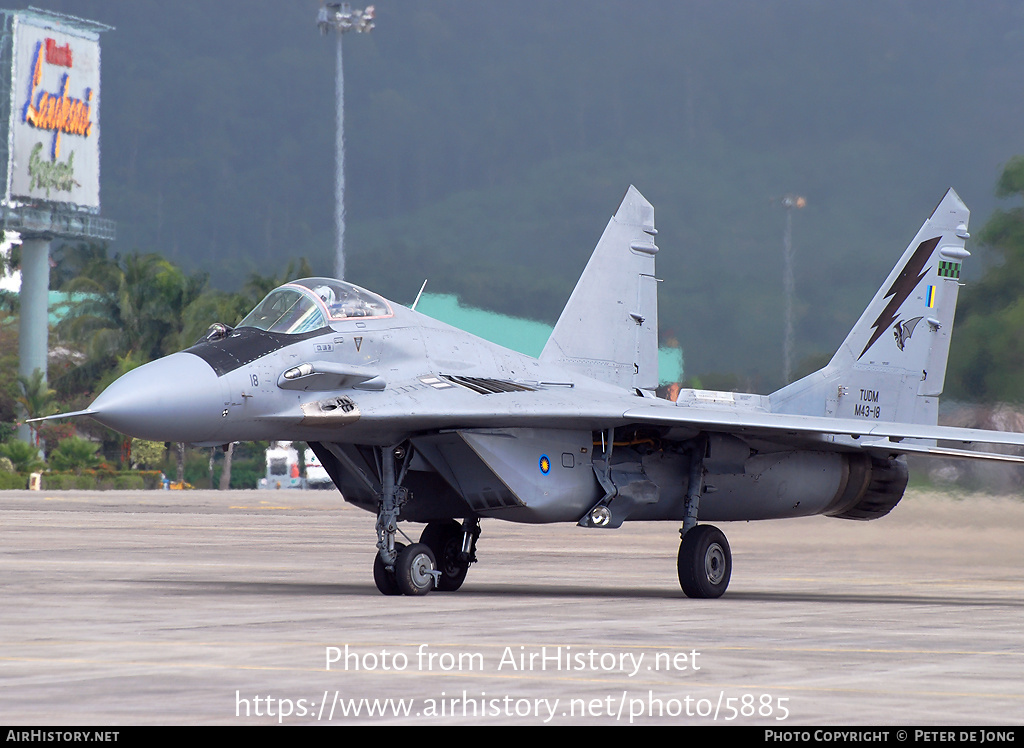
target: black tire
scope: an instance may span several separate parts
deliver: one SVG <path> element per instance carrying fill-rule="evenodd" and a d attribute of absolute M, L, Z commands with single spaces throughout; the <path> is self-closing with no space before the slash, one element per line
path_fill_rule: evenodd
<path fill-rule="evenodd" d="M 431 573 L 437 568 L 433 552 L 427 545 L 420 543 L 414 543 L 401 551 L 395 563 L 395 577 L 398 587 L 402 594 L 414 596 L 424 596 L 434 588 L 434 577 Z"/>
<path fill-rule="evenodd" d="M 388 596 L 393 596 L 401 594 L 394 572 L 387 569 L 378 552 L 375 556 L 373 571 L 373 575 L 376 586 L 381 593 Z M 396 550 L 400 552 L 405 548 L 404 544 L 396 543 Z"/>
<path fill-rule="evenodd" d="M 704 599 L 721 597 L 727 589 L 731 576 L 732 559 L 729 544 L 724 534 L 716 527 L 709 525 L 696 525 L 684 535 L 680 544 L 677 564 L 679 581 L 683 591 L 688 597 Z"/>
<path fill-rule="evenodd" d="M 437 590 L 450 592 L 458 590 L 464 582 L 468 572 L 469 564 L 460 560 L 464 532 L 461 524 L 454 520 L 429 523 L 421 534 L 419 542 L 428 546 L 433 552 L 438 568 L 442 573 L 437 586 Z"/>

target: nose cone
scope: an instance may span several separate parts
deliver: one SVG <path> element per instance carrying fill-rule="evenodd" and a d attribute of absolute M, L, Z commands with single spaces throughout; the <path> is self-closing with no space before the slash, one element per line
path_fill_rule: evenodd
<path fill-rule="evenodd" d="M 225 406 L 224 385 L 207 363 L 195 355 L 179 352 L 137 368 L 122 376 L 101 393 L 91 407 L 95 419 L 107 426 L 127 435 L 154 441 L 189 442 L 216 442 L 217 431 L 221 428 L 222 413 Z"/>

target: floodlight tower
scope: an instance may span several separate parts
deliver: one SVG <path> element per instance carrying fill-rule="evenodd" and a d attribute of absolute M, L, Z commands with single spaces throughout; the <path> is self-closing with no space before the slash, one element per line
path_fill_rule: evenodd
<path fill-rule="evenodd" d="M 785 304 L 784 319 L 785 325 L 783 355 L 783 376 L 784 384 L 788 384 L 791 380 L 792 366 L 792 357 L 794 341 L 793 306 L 795 292 L 794 263 L 794 253 L 792 243 L 792 217 L 794 209 L 800 209 L 806 206 L 806 198 L 795 195 L 787 195 L 782 199 L 782 204 L 786 209 L 786 225 L 784 233 L 784 290 Z"/>
<path fill-rule="evenodd" d="M 336 194 L 335 200 L 336 244 L 335 276 L 339 279 L 344 279 L 345 269 L 344 243 L 345 219 L 344 193 L 345 189 L 344 158 L 344 90 L 343 67 L 343 37 L 346 32 L 369 33 L 375 26 L 375 7 L 371 5 L 362 10 L 353 10 L 349 3 L 327 2 L 318 10 L 317 25 L 321 34 L 325 36 L 333 29 L 336 33 Z"/>

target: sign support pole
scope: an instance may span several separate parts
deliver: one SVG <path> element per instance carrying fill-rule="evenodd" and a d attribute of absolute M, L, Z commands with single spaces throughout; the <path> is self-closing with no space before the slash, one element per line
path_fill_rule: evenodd
<path fill-rule="evenodd" d="M 49 258 L 50 238 L 43 236 L 24 239 L 21 248 L 21 280 L 19 334 L 19 375 L 30 380 L 36 370 L 42 370 L 44 383 L 47 377 L 48 335 Z M 18 439 L 28 442 L 32 441 L 30 427 L 21 422 L 18 427 Z"/>

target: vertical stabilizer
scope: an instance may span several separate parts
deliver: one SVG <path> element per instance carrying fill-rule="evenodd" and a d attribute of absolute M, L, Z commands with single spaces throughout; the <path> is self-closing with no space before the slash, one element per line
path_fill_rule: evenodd
<path fill-rule="evenodd" d="M 659 248 L 655 245 L 654 208 L 635 187 L 631 186 L 607 226 L 540 356 L 541 360 L 561 364 L 596 379 L 633 389 L 652 390 L 658 386 L 658 358 L 657 281 L 655 277 L 655 257 Z"/>
<path fill-rule="evenodd" d="M 961 263 L 971 254 L 964 248 L 970 212 L 951 188 L 919 231 L 827 366 L 771 395 L 773 409 L 777 412 L 936 424 L 938 398 L 943 388 L 958 291 Z"/>

